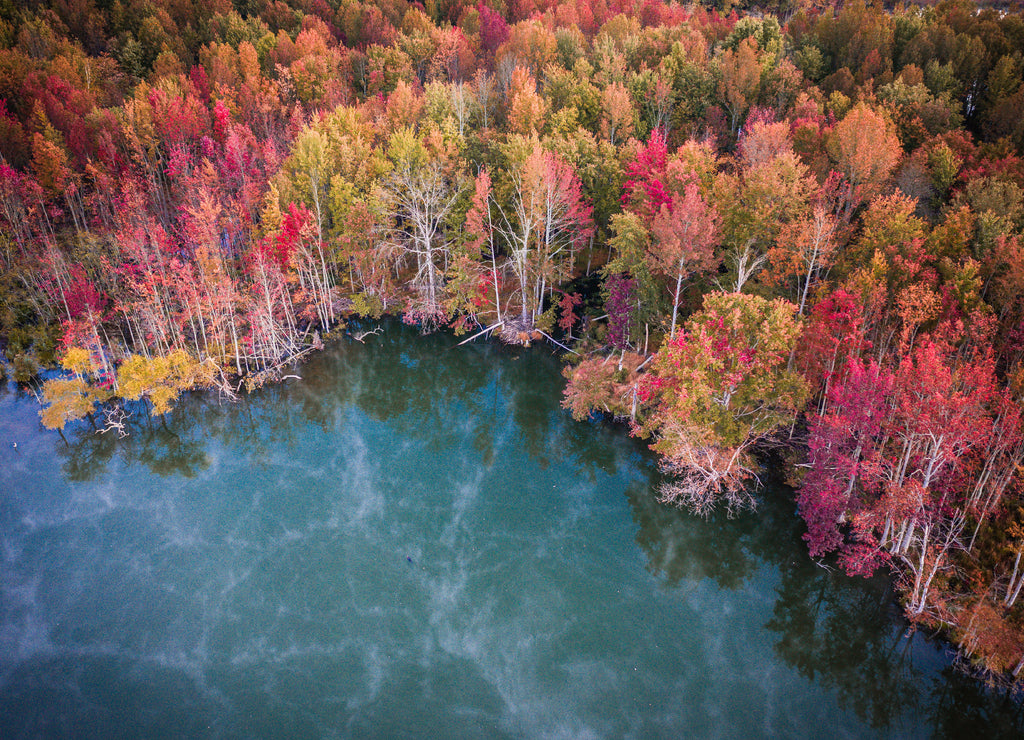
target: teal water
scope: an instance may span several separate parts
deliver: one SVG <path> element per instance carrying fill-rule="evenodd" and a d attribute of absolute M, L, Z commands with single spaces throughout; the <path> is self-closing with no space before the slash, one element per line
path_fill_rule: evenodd
<path fill-rule="evenodd" d="M 295 371 L 301 377 L 227 404 L 210 393 L 187 397 L 162 424 L 137 419 L 128 438 L 97 434 L 84 422 L 61 437 L 41 429 L 35 402 L 11 388 L 0 396 L 0 737 L 670 738 L 675 737 L 1013 737 L 1023 728 L 1021 705 L 954 672 L 943 644 L 906 631 L 885 580 L 848 579 L 807 559 L 790 497 L 769 485 L 759 514 L 705 521 L 656 503 L 657 466 L 644 445 L 610 424 L 573 422 L 558 406 L 562 383 L 557 359 L 543 346 L 520 350 L 479 343 L 455 348 L 455 340 L 394 326 L 382 335 L 336 345 Z"/>

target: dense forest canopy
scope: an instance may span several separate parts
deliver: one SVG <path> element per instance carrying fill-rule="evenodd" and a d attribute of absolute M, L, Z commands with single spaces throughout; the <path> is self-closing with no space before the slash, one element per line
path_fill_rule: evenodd
<path fill-rule="evenodd" d="M 930 5 L 794 2 L 705 6 L 646 0 L 489 0 L 479 3 L 334 0 L 62 0 L 20 3 L 0 1 L 0 335 L 5 372 L 41 396 L 43 425 L 54 430 L 83 418 L 123 432 L 126 403 L 164 415 L 187 388 L 216 387 L 228 395 L 278 376 L 282 367 L 355 319 L 393 313 L 425 330 L 490 331 L 515 344 L 547 339 L 572 348 L 564 405 L 579 419 L 597 413 L 622 418 L 661 454 L 669 478 L 660 495 L 699 512 L 754 507 L 759 462 L 770 447 L 790 468 L 811 557 L 832 556 L 851 574 L 889 568 L 899 581 L 910 620 L 945 628 L 978 669 L 1015 677 L 1024 666 L 1024 509 L 1020 475 L 1024 460 L 1024 15 L 959 0 Z M 43 383 L 37 373 L 57 362 L 64 371 Z"/>

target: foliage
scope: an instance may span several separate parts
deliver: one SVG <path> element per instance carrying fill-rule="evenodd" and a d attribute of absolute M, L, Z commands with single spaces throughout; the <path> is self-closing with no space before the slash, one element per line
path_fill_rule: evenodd
<path fill-rule="evenodd" d="M 171 410 L 173 404 L 184 390 L 208 387 L 214 382 L 214 368 L 208 363 L 200 362 L 182 350 L 176 350 L 163 357 L 151 358 L 135 355 L 128 357 L 118 369 L 118 393 L 124 398 L 130 400 L 148 399 L 152 405 L 153 414 L 162 415 Z"/>
<path fill-rule="evenodd" d="M 993 669 L 1019 668 L 1014 638 L 982 640 L 981 625 L 997 633 L 1021 623 L 1019 541 L 1008 523 L 1022 500 L 1021 369 L 1024 365 L 1024 43 L 1019 12 L 950 1 L 931 8 L 767 4 L 754 13 L 728 13 L 670 3 L 299 2 L 33 2 L 5 14 L 0 28 L 0 341 L 16 381 L 26 383 L 59 357 L 73 375 L 44 383 L 45 422 L 54 429 L 93 412 L 107 388 L 165 413 L 186 388 L 268 379 L 352 315 L 399 313 L 427 329 L 501 326 L 505 340 L 530 343 L 557 324 L 582 357 L 569 373 L 566 402 L 576 417 L 596 411 L 628 419 L 651 435 L 675 480 L 664 493 L 697 508 L 747 506 L 758 444 L 788 425 L 790 454 L 808 456 L 799 501 L 815 556 L 835 552 L 848 569 L 863 573 L 884 562 L 894 569 L 913 619 L 947 625 Z"/>
<path fill-rule="evenodd" d="M 42 388 L 42 402 L 47 405 L 40 411 L 40 417 L 44 427 L 55 430 L 62 430 L 68 422 L 81 419 L 94 413 L 98 402 L 102 402 L 104 395 L 93 388 L 81 377 L 72 378 L 56 378 L 45 381 Z"/>
<path fill-rule="evenodd" d="M 788 360 L 800 331 L 793 305 L 779 299 L 772 301 L 745 294 L 712 293 L 705 296 L 704 307 L 686 321 L 684 331 L 664 344 L 653 361 L 653 368 L 644 385 L 641 397 L 652 409 L 642 431 L 656 435 L 652 447 L 667 458 L 669 470 L 682 480 L 664 490 L 664 497 L 705 515 L 721 501 L 731 509 L 753 506 L 753 500 L 745 486 L 753 475 L 750 447 L 792 420 L 806 398 L 806 386 L 800 376 L 788 367 Z"/>

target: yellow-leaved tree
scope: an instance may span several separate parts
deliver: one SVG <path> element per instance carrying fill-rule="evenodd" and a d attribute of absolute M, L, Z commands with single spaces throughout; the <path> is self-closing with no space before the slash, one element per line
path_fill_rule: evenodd
<path fill-rule="evenodd" d="M 218 371 L 215 365 L 211 360 L 200 361 L 184 350 L 176 350 L 165 356 L 148 358 L 140 355 L 131 355 L 118 367 L 118 393 L 127 400 L 138 400 L 145 397 L 152 403 L 152 415 L 163 415 L 172 409 L 174 403 L 184 390 L 211 387 Z"/>
<path fill-rule="evenodd" d="M 62 366 L 74 373 L 73 377 L 61 377 L 48 380 L 42 386 L 42 399 L 45 406 L 39 413 L 44 428 L 61 431 L 68 422 L 84 418 L 96 411 L 97 404 L 106 401 L 110 396 L 109 391 L 92 385 L 87 378 L 100 370 L 93 361 L 89 352 L 81 348 L 73 347 L 68 349 L 61 361 Z"/>

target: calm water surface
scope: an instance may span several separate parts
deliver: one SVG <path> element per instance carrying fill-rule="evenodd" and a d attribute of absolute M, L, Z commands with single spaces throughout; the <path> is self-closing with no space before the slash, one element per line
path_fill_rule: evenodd
<path fill-rule="evenodd" d="M 556 358 L 545 348 L 514 349 L 478 344 L 454 349 L 455 340 L 393 326 L 387 334 L 336 346 L 296 371 L 303 378 L 260 391 L 232 405 L 206 394 L 186 399 L 162 424 L 138 421 L 127 439 L 95 434 L 84 422 L 61 438 L 40 428 L 36 403 L 7 389 L 0 401 L 0 737 L 172 737 L 539 738 L 1020 736 L 1021 707 L 953 672 L 942 644 L 906 632 L 884 581 L 851 580 L 808 562 L 792 505 L 782 491 L 769 489 L 759 515 L 705 522 L 654 502 L 657 468 L 643 444 L 600 422 L 576 424 L 558 406 L 562 383 Z"/>

